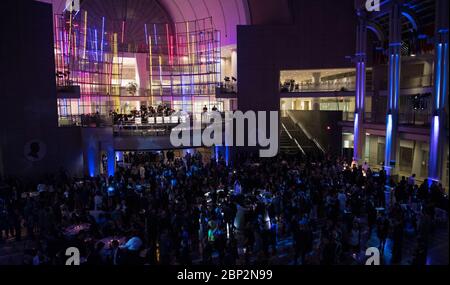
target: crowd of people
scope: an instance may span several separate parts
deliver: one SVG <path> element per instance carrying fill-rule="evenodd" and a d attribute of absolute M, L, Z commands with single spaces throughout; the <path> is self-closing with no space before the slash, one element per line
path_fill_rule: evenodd
<path fill-rule="evenodd" d="M 190 114 L 188 112 L 181 110 L 177 111 L 173 109 L 168 105 L 164 104 L 161 104 L 156 107 L 142 105 L 139 110 L 133 110 L 127 114 L 121 114 L 115 111 L 110 111 L 110 117 L 113 118 L 114 125 L 117 125 L 136 122 L 136 118 L 140 119 L 141 123 L 149 122 L 149 118 L 177 116 L 184 117 L 188 118 Z M 208 112 L 208 108 L 206 105 L 202 108 L 202 112 L 204 113 Z M 220 110 L 214 105 L 210 110 L 214 112 Z"/>
<path fill-rule="evenodd" d="M 115 125 L 128 122 L 128 121 L 132 121 L 136 118 L 141 118 L 141 122 L 147 121 L 149 117 L 165 117 L 173 115 L 176 111 L 169 106 L 165 104 L 159 104 L 157 107 L 142 105 L 139 110 L 133 110 L 128 114 L 120 114 L 119 112 L 113 111 L 110 112 L 110 117 L 112 117 Z"/>
<path fill-rule="evenodd" d="M 91 114 L 81 114 L 78 123 L 84 126 L 97 125 L 95 126 L 106 125 L 113 123 L 113 125 L 119 125 L 134 124 L 139 121 L 139 124 L 154 122 L 155 118 L 160 117 L 167 117 L 176 116 L 186 118 L 186 119 L 190 117 L 189 113 L 182 110 L 176 111 L 167 104 L 160 104 L 155 107 L 151 106 L 141 105 L 139 110 L 135 109 L 128 112 L 121 112 L 118 110 L 111 110 L 108 115 L 104 116 L 98 112 Z M 202 112 L 205 113 L 209 111 L 208 107 L 206 105 L 202 108 Z M 215 105 L 211 109 L 211 111 L 220 111 Z"/>
<path fill-rule="evenodd" d="M 179 158 L 151 153 L 128 154 L 129 164 L 119 168 L 113 177 L 73 178 L 62 170 L 58 174 L 46 176 L 36 187 L 17 179 L 10 178 L 0 181 L 0 244 L 10 239 L 35 241 L 24 253 L 23 264 L 65 264 L 65 250 L 70 247 L 80 249 L 83 265 L 139 265 L 210 264 L 233 265 L 298 264 L 363 264 L 368 241 L 373 236 L 377 236 L 379 249 L 383 252 L 388 238 L 392 241 L 392 263 L 401 263 L 404 235 L 411 234 L 417 242 L 410 263 L 425 265 L 430 234 L 434 227 L 435 208 L 448 205 L 441 185 L 426 181 L 417 186 L 413 177 L 387 182 L 385 171 L 375 172 L 363 165 L 349 164 L 337 158 L 312 159 L 301 155 L 289 156 L 280 155 L 272 159 L 247 156 L 237 158 L 229 165 L 222 159 L 205 159 L 199 151 Z M 386 189 L 391 189 L 390 195 L 386 195 Z"/>

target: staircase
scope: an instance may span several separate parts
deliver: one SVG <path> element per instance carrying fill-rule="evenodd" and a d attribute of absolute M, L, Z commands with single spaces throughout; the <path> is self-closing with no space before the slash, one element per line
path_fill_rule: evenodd
<path fill-rule="evenodd" d="M 299 126 L 294 123 L 290 117 L 282 117 L 281 120 L 282 127 L 280 138 L 280 148 L 282 152 L 289 153 L 296 153 L 301 152 L 306 155 L 313 156 L 320 155 L 321 151 L 313 141 L 309 139 Z"/>
<path fill-rule="evenodd" d="M 288 132 L 286 130 L 282 124 L 282 127 L 280 135 L 280 148 L 281 152 L 288 154 L 296 154 L 301 151 L 300 150 L 296 144 L 293 138 L 289 136 Z"/>

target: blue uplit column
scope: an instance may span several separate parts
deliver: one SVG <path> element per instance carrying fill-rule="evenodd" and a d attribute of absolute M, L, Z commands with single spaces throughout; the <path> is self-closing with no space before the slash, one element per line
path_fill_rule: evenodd
<path fill-rule="evenodd" d="M 114 176 L 115 172 L 116 164 L 116 160 L 115 151 L 113 147 L 109 145 L 106 151 L 107 155 L 107 172 L 108 176 Z"/>
<path fill-rule="evenodd" d="M 218 162 L 219 162 L 220 154 L 220 150 L 219 152 L 220 147 L 219 146 L 215 146 L 214 149 L 214 153 L 215 161 Z"/>
<path fill-rule="evenodd" d="M 363 158 L 364 140 L 365 133 L 364 128 L 365 102 L 366 80 L 366 59 L 367 37 L 367 27 L 365 11 L 360 8 L 357 12 L 358 16 L 357 37 L 355 60 L 356 62 L 356 89 L 355 96 L 356 94 L 354 125 L 354 152 L 353 156 L 355 160 L 359 161 Z"/>
<path fill-rule="evenodd" d="M 399 1 L 394 0 L 390 10 L 389 55 L 389 65 L 388 74 L 389 78 L 387 115 L 386 122 L 386 132 L 385 155 L 385 167 L 388 177 L 394 174 L 396 163 L 396 154 L 398 147 L 398 117 L 399 105 L 400 87 L 401 53 L 401 6 Z"/>
<path fill-rule="evenodd" d="M 435 44 L 434 88 L 433 95 L 433 115 L 431 123 L 429 162 L 428 176 L 430 180 L 438 181 L 442 181 L 444 167 L 443 166 L 444 160 L 447 156 L 445 147 L 448 134 L 447 116 L 448 112 L 447 100 L 448 96 L 448 70 L 449 56 L 448 52 L 449 38 L 448 15 L 448 0 L 437 0 L 436 5 L 436 21 Z"/>

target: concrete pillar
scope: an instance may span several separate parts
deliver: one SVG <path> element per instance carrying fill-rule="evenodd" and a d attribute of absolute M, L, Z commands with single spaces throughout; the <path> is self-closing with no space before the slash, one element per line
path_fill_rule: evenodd
<path fill-rule="evenodd" d="M 85 174 L 91 177 L 97 176 L 100 172 L 100 157 L 98 143 L 95 142 L 97 141 L 87 141 L 89 142 L 84 141 L 83 148 L 84 171 Z"/>
<path fill-rule="evenodd" d="M 221 75 L 220 80 L 223 80 L 226 75 L 226 69 L 225 71 L 226 65 L 226 60 L 225 58 L 221 58 L 220 63 L 221 61 Z"/>
<path fill-rule="evenodd" d="M 114 176 L 116 167 L 116 161 L 115 152 L 114 148 L 112 144 L 108 144 L 106 147 L 107 161 L 107 172 L 108 176 Z"/>
<path fill-rule="evenodd" d="M 448 131 L 447 113 L 448 111 L 447 101 L 448 97 L 448 65 L 449 61 L 448 56 L 449 35 L 448 16 L 449 0 L 436 0 L 436 20 L 435 43 L 435 62 L 433 100 L 433 115 L 431 125 L 429 166 L 428 175 L 430 180 L 439 181 L 443 179 L 447 155 L 447 150 L 445 149 Z"/>
<path fill-rule="evenodd" d="M 367 142 L 365 143 L 369 143 L 369 161 L 370 165 L 374 165 L 378 166 L 379 165 L 378 156 L 378 136 L 372 136 L 374 135 L 370 136 Z"/>
<path fill-rule="evenodd" d="M 237 50 L 235 49 L 233 49 L 231 53 L 231 66 L 232 70 L 231 71 L 231 76 L 236 78 L 236 79 L 238 78 L 237 67 Z"/>
<path fill-rule="evenodd" d="M 370 135 L 366 135 L 365 131 L 363 134 L 364 138 L 363 149 L 364 149 L 363 158 L 364 162 L 365 162 L 369 163 L 370 157 Z M 362 159 L 361 162 L 363 162 Z"/>
<path fill-rule="evenodd" d="M 353 155 L 354 159 L 360 162 L 363 158 L 363 155 L 365 136 L 364 124 L 365 108 L 366 74 L 366 66 L 367 32 L 367 25 L 365 12 L 361 9 L 357 11 L 358 16 L 357 37 L 355 60 L 356 62 L 356 93 L 355 91 L 356 98 L 354 126 L 354 153 Z"/>
<path fill-rule="evenodd" d="M 388 101 L 386 121 L 385 168 L 388 176 L 394 175 L 397 166 L 396 159 L 399 144 L 398 133 L 398 117 L 399 109 L 401 58 L 401 7 L 401 3 L 397 0 L 393 0 L 389 18 L 390 19 L 389 48 L 389 62 L 388 77 L 389 81 L 388 96 Z"/>
<path fill-rule="evenodd" d="M 321 73 L 319 72 L 313 72 L 312 75 L 313 83 L 315 87 L 319 87 L 320 85 Z"/>
<path fill-rule="evenodd" d="M 312 77 L 314 88 L 319 89 L 320 85 L 321 73 L 319 72 L 313 72 L 312 75 Z M 319 111 L 320 109 L 320 98 L 312 98 L 311 105 L 311 110 L 315 111 Z"/>
<path fill-rule="evenodd" d="M 113 133 L 111 128 L 83 128 L 82 131 L 83 151 L 84 169 L 85 174 L 91 177 L 98 176 L 101 172 L 101 154 L 104 153 L 106 154 L 108 162 L 107 167 L 107 175 L 113 175 L 115 170 L 115 155 L 113 139 Z"/>
<path fill-rule="evenodd" d="M 315 111 L 320 111 L 320 98 L 313 98 L 311 104 L 312 102 L 312 110 Z"/>
<path fill-rule="evenodd" d="M 419 177 L 421 172 L 421 166 L 423 159 L 422 147 L 422 143 L 417 141 L 414 142 L 413 157 L 412 174 L 416 174 L 417 177 Z"/>

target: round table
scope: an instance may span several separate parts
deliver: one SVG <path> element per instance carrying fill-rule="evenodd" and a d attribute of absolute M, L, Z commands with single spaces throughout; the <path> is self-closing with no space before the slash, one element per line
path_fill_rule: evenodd
<path fill-rule="evenodd" d="M 110 249 L 111 247 L 111 243 L 115 240 L 117 240 L 119 242 L 119 246 L 120 246 L 126 243 L 127 240 L 126 237 L 112 236 L 101 239 L 96 243 L 103 242 L 105 245 L 104 249 Z"/>
<path fill-rule="evenodd" d="M 85 224 L 72 225 L 65 228 L 64 233 L 67 236 L 74 236 L 78 234 L 82 231 L 88 230 L 89 229 L 91 225 L 88 223 L 83 223 Z"/>

